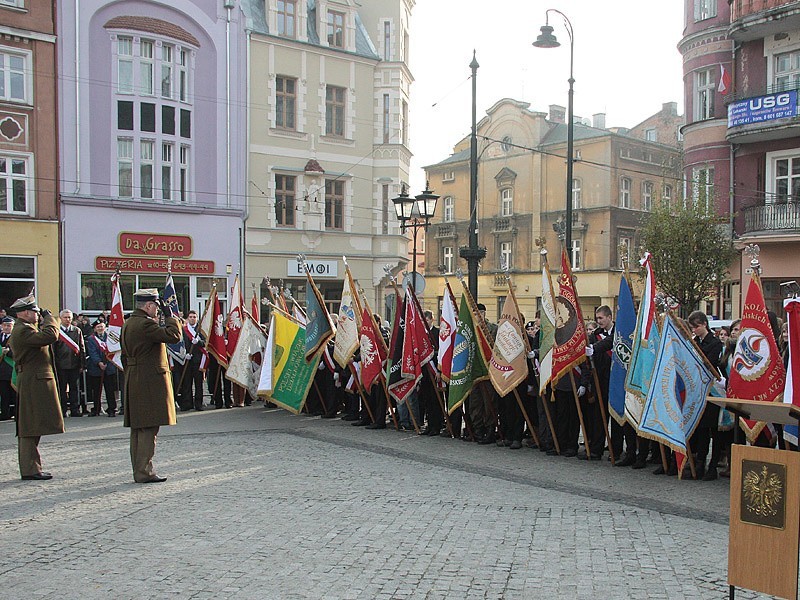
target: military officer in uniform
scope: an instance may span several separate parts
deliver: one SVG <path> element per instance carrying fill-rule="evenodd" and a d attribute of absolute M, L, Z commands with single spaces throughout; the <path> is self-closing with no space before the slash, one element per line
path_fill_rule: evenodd
<path fill-rule="evenodd" d="M 135 309 L 122 327 L 121 336 L 122 360 L 124 371 L 124 426 L 131 428 L 130 450 L 134 479 L 137 483 L 163 482 L 167 478 L 156 475 L 152 462 L 155 450 L 156 440 L 160 425 L 176 425 L 175 402 L 165 344 L 179 342 L 182 334 L 181 323 L 176 317 L 166 316 L 168 312 L 156 289 L 141 289 L 134 294 Z M 158 315 L 160 308 L 165 314 L 165 326 L 159 326 Z"/>
<path fill-rule="evenodd" d="M 11 307 L 17 317 L 9 342 L 14 357 L 17 374 L 17 421 L 18 455 L 21 478 L 25 480 L 49 480 L 53 475 L 42 470 L 38 444 L 42 435 L 64 433 L 64 424 L 50 347 L 58 338 L 58 321 L 48 310 L 40 311 L 34 296 L 30 295 L 14 302 Z"/>

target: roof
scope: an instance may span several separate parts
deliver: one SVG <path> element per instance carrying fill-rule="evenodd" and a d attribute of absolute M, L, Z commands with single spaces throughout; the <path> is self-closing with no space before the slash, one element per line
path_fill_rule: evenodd
<path fill-rule="evenodd" d="M 133 16 L 119 16 L 112 19 L 105 23 L 104 28 L 109 29 L 122 29 L 140 31 L 149 33 L 185 42 L 199 48 L 200 44 L 196 37 L 181 27 L 172 23 L 151 17 Z"/>
<path fill-rule="evenodd" d="M 438 163 L 430 165 L 423 167 L 424 169 L 442 167 L 452 164 L 469 160 L 470 156 L 470 148 L 453 154 L 449 157 Z"/>
<path fill-rule="evenodd" d="M 597 138 L 608 136 L 612 133 L 606 129 L 600 129 L 581 124 L 576 122 L 573 128 L 573 140 L 581 140 Z M 566 123 L 557 123 L 542 139 L 540 145 L 557 144 L 566 143 L 568 134 L 568 128 Z"/>

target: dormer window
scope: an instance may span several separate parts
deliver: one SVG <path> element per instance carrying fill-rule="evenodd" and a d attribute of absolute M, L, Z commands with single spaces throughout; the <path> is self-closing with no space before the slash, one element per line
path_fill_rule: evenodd
<path fill-rule="evenodd" d="M 283 37 L 296 38 L 295 30 L 296 18 L 296 0 L 278 0 L 277 5 L 277 25 L 278 35 Z"/>
<path fill-rule="evenodd" d="M 344 35 L 344 14 L 336 11 L 328 11 L 327 16 L 327 38 L 329 47 L 341 48 L 345 48 Z"/>

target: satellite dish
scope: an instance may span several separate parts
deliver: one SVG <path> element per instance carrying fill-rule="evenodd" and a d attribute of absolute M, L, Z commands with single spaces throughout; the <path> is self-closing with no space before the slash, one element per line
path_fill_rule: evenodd
<path fill-rule="evenodd" d="M 425 289 L 426 283 L 424 276 L 418 272 L 413 272 L 411 273 L 407 273 L 403 281 L 403 287 L 404 291 L 407 288 L 409 281 L 412 283 L 415 293 L 419 294 L 423 293 Z"/>

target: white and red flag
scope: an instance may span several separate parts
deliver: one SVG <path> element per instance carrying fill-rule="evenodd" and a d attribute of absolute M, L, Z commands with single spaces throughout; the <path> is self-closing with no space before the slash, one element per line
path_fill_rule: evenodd
<path fill-rule="evenodd" d="M 216 287 L 213 287 L 206 306 L 200 326 L 201 331 L 207 340 L 206 349 L 218 362 L 222 367 L 227 368 L 228 364 L 228 356 L 225 337 L 225 326 L 218 297 L 216 291 Z"/>
<path fill-rule="evenodd" d="M 65 343 L 75 355 L 80 354 L 80 348 L 78 344 L 73 339 L 69 337 L 63 329 L 59 326 L 59 341 Z"/>
<path fill-rule="evenodd" d="M 228 357 L 232 356 L 237 344 L 243 323 L 243 313 L 244 301 L 240 287 L 239 276 L 236 275 L 233 287 L 231 291 L 231 306 L 228 313 L 227 326 L 228 335 L 227 340 L 227 349 Z"/>
<path fill-rule="evenodd" d="M 722 96 L 726 95 L 730 92 L 732 81 L 731 77 L 730 72 L 723 64 L 720 64 L 720 79 L 718 87 L 718 91 Z"/>
<path fill-rule="evenodd" d="M 124 322 L 122 298 L 119 286 L 119 281 L 120 273 L 118 272 L 111 277 L 112 285 L 112 304 L 108 322 L 107 335 L 107 346 L 110 360 L 120 369 L 122 369 L 120 336 L 122 327 Z"/>
<path fill-rule="evenodd" d="M 410 285 L 406 290 L 405 315 L 405 334 L 403 346 L 401 376 L 418 380 L 422 374 L 422 367 L 432 359 L 434 350 L 429 335 L 428 328 Z"/>
<path fill-rule="evenodd" d="M 439 365 L 439 372 L 441 373 L 443 382 L 448 383 L 453 372 L 453 348 L 455 347 L 456 335 L 458 328 L 458 323 L 456 303 L 455 297 L 449 283 L 445 283 L 444 294 L 444 298 L 442 298 L 442 315 L 439 319 L 439 352 L 436 358 Z"/>
<path fill-rule="evenodd" d="M 387 350 L 380 332 L 376 331 L 374 320 L 366 305 L 362 310 L 362 314 L 360 334 L 360 352 L 361 360 L 360 364 L 362 385 L 367 391 L 374 384 L 382 371 L 383 363 L 386 359 L 387 355 Z"/>

